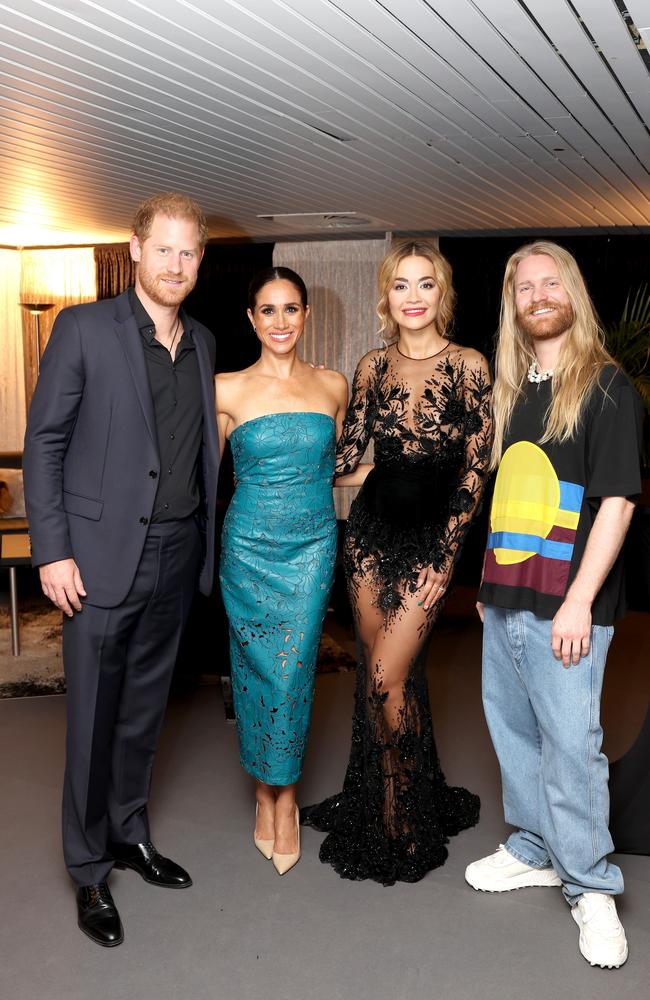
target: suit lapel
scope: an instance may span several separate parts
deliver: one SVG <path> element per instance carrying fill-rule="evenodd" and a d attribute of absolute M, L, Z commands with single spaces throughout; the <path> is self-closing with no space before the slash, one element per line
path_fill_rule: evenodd
<path fill-rule="evenodd" d="M 195 330 L 194 341 L 200 373 L 204 415 L 203 432 L 204 440 L 207 450 L 207 455 L 212 462 L 217 463 L 218 449 L 216 433 L 216 417 L 215 402 L 214 379 L 207 347 L 202 336 Z"/>
<path fill-rule="evenodd" d="M 115 330 L 124 352 L 129 366 L 148 431 L 157 450 L 158 446 L 154 410 L 144 354 L 139 330 L 128 301 L 128 291 L 116 298 L 116 315 Z"/>

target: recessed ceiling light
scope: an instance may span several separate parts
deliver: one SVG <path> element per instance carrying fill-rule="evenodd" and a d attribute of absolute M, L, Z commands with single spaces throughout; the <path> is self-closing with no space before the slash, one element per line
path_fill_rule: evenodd
<path fill-rule="evenodd" d="M 273 213 L 257 215 L 257 218 L 269 220 L 291 218 L 310 218 L 308 217 L 321 218 L 339 216 L 345 216 L 356 215 L 356 212 L 344 211 L 338 211 L 334 212 L 306 212 L 284 213 Z"/>
<path fill-rule="evenodd" d="M 392 224 L 384 220 L 362 215 L 354 211 L 337 211 L 333 212 L 276 213 L 268 213 L 257 215 L 258 219 L 296 229 L 306 230 L 323 229 L 363 229 L 369 227 L 387 229 L 392 228 Z"/>

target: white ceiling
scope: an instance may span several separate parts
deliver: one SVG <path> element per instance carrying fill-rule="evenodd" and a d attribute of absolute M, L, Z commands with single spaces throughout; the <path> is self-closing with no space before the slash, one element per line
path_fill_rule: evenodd
<path fill-rule="evenodd" d="M 425 230 L 437 232 L 572 227 L 650 227 L 650 55 L 650 0 L 397 0 L 81 0 L 0 2 L 0 125 L 2 140 L 0 243 L 7 245 L 125 240 L 134 206 L 153 191 L 176 188 L 196 195 L 209 215 L 212 236 L 269 236 L 314 231 L 337 231 L 336 220 L 259 219 L 286 213 L 357 213 L 346 224 L 356 231 Z"/>

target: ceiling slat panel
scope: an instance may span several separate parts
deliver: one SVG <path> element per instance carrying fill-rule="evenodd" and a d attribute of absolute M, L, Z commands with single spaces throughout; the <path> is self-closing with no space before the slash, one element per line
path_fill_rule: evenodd
<path fill-rule="evenodd" d="M 625 6 L 632 18 L 638 30 L 650 30 L 650 5 L 647 0 L 626 0 Z"/>
<path fill-rule="evenodd" d="M 517 83 L 522 93 L 529 97 L 531 79 L 545 81 L 561 101 L 565 114 L 573 108 L 580 107 L 581 114 L 576 120 L 582 121 L 585 108 L 585 96 L 584 89 L 534 23 L 517 4 L 504 6 L 499 0 L 484 0 L 480 6 L 485 17 L 482 29 L 497 28 L 517 56 L 527 75 Z M 596 106 L 592 106 L 592 120 L 597 114 L 601 128 L 608 124 Z M 620 137 L 611 129 L 611 138 L 620 142 Z"/>
<path fill-rule="evenodd" d="M 419 2 L 405 5 L 397 0 L 389 0 L 386 5 L 392 12 L 395 19 L 402 18 L 409 28 L 425 43 L 426 47 L 438 53 L 445 61 L 447 70 L 464 77 L 470 89 L 474 89 L 486 104 L 502 108 L 501 102 L 512 102 L 524 89 L 524 81 L 531 95 L 530 108 L 536 110 L 538 125 L 545 114 L 561 114 L 562 107 L 550 90 L 534 78 L 511 49 L 497 33 L 488 29 L 472 5 L 462 0 L 453 0 L 451 6 L 446 2 L 435 3 L 435 12 L 425 3 Z"/>
<path fill-rule="evenodd" d="M 357 12 L 358 15 L 360 16 L 364 8 L 363 8 L 357 3 L 353 4 L 351 8 L 350 8 L 349 4 L 347 9 L 351 9 Z M 523 133 L 521 127 L 515 127 L 514 135 L 519 136 Z M 449 139 L 449 148 L 453 150 L 453 145 L 455 137 Z M 635 221 L 643 221 L 643 217 L 638 215 L 638 213 L 632 213 L 638 216 Z M 505 150 L 503 156 L 504 161 L 507 160 L 509 151 L 505 152 Z M 476 152 L 479 156 L 481 151 L 477 148 Z M 378 30 L 378 28 L 375 24 L 375 34 Z M 571 209 L 567 207 L 569 214 L 571 213 Z M 375 43 L 375 39 L 373 37 L 373 43 Z M 366 25 L 364 21 L 364 28 Z M 598 201 L 598 197 L 596 196 L 596 197 Z M 627 221 L 632 221 L 628 219 Z M 619 219 L 621 218 L 619 215 Z"/>
<path fill-rule="evenodd" d="M 618 87 L 614 84 L 606 67 L 565 0 L 527 0 L 528 6 L 562 53 L 570 53 L 572 67 L 609 119 L 638 156 L 650 157 L 650 137 L 640 125 L 637 115 Z"/>
<path fill-rule="evenodd" d="M 494 32 L 489 30 L 490 26 L 481 22 L 473 5 L 463 4 L 461 0 L 453 0 L 453 4 L 437 3 L 436 7 L 439 12 L 452 18 L 459 33 L 466 39 L 473 38 L 471 27 L 476 35 L 480 27 L 481 50 L 483 57 L 489 46 L 485 46 L 486 38 L 494 37 Z M 581 145 L 589 147 L 588 152 L 596 158 L 596 168 L 606 167 L 611 171 L 616 169 L 612 162 L 584 131 L 579 130 L 583 137 Z M 643 222 L 646 216 L 630 204 L 623 206 L 619 200 L 619 205 L 628 216 L 629 221 Z M 505 52 L 513 53 L 501 38 L 498 53 L 502 66 Z M 534 82 L 535 97 L 543 84 L 526 68 L 527 77 Z M 570 117 L 565 114 L 560 121 L 553 121 L 553 128 L 557 128 L 560 133 L 559 139 L 567 138 L 562 135 L 562 122 Z M 572 161 L 579 167 L 577 176 L 587 176 L 590 172 L 582 167 L 573 156 Z M 597 190 L 603 191 L 603 186 L 597 173 L 592 171 L 591 175 L 595 180 Z M 421 10 L 421 5 L 409 7 L 409 13 L 416 9 Z M 554 110 L 563 106 L 556 102 L 550 107 Z M 619 181 L 628 187 L 627 180 L 623 175 Z M 531 144 L 523 143 L 521 148 L 530 150 Z M 520 89 L 525 90 L 521 75 L 519 79 Z M 576 154 L 582 159 L 585 154 L 576 150 Z M 542 136 L 549 131 L 542 125 Z M 560 157 L 561 161 L 568 162 L 569 157 Z M 574 132 L 573 143 L 577 139 Z M 582 160 L 583 164 L 586 168 L 586 160 Z M 523 68 L 522 61 L 516 57 Z M 508 78 L 513 79 L 511 71 Z M 398 5 L 393 4 L 396 10 Z M 557 144 L 562 145 L 561 140 Z"/>
<path fill-rule="evenodd" d="M 493 76 L 496 94 L 488 98 L 453 67 L 459 56 L 455 38 L 446 31 L 451 47 L 443 58 L 373 0 L 350 0 L 345 5 L 345 12 L 336 5 L 338 18 L 333 27 L 348 35 L 348 58 L 354 60 L 355 77 L 362 80 L 366 87 L 380 88 L 383 96 L 394 102 L 396 108 L 405 108 L 405 104 L 421 115 L 430 107 L 446 116 L 450 124 L 460 119 L 476 135 L 484 127 L 486 135 L 495 132 L 502 135 L 517 134 L 523 125 L 512 119 L 494 103 L 497 97 L 506 98 L 510 96 L 506 87 Z M 332 23 L 332 16 L 322 4 L 312 7 L 311 17 L 323 24 Z M 465 49 L 465 58 L 470 61 L 475 59 L 473 51 Z M 521 105 L 517 110 L 519 115 L 527 115 L 526 109 Z M 529 125 L 538 119 L 528 116 L 526 120 Z"/>
<path fill-rule="evenodd" d="M 588 0 L 572 0 L 575 6 L 619 81 L 633 102 L 636 110 L 646 125 L 650 125 L 650 75 L 635 45 L 619 11 L 614 4 L 594 4 Z M 650 26 L 650 2 L 646 2 L 646 21 Z"/>
<path fill-rule="evenodd" d="M 336 158 L 336 156 L 339 155 L 337 150 L 334 150 L 333 154 Z M 98 91 L 97 90 L 96 94 L 99 98 L 101 100 L 100 92 Z M 452 172 L 450 172 L 450 180 L 451 180 L 453 176 Z M 372 170 L 372 166 L 373 165 L 369 164 L 369 169 Z M 423 164 L 424 167 L 426 167 L 426 164 Z"/>
<path fill-rule="evenodd" d="M 629 192 L 629 196 L 643 216 L 647 218 L 650 211 L 650 205 L 647 195 L 647 177 L 638 160 L 609 120 L 583 87 L 577 85 L 576 77 L 552 46 L 544 43 L 544 36 L 517 3 L 504 5 L 498 0 L 482 0 L 481 7 L 485 15 L 510 41 L 518 51 L 525 54 L 526 61 L 541 77 L 549 82 L 570 113 L 602 148 L 610 163 L 608 178 L 618 184 L 616 174 L 619 169 L 637 186 Z M 537 11 L 537 0 L 530 0 L 529 6 Z M 600 3 L 612 3 L 614 0 L 594 0 Z M 546 6 L 541 4 L 541 15 L 545 12 Z M 568 56 L 573 55 L 570 47 L 566 50 Z"/>
<path fill-rule="evenodd" d="M 0 135 L 3 140 L 3 189 L 0 221 L 18 232 L 22 221 L 42 217 L 46 232 L 66 234 L 76 225 L 82 241 L 127 232 L 134 203 L 154 188 L 177 187 L 195 192 L 215 221 L 215 234 L 281 235 L 292 230 L 257 218 L 261 213 L 344 210 L 367 216 L 369 233 L 387 226 L 402 229 L 458 230 L 650 225 L 648 105 L 647 69 L 613 0 L 554 0 L 408 0 L 189 0 L 28 0 L 0 4 L 3 29 L 0 48 L 6 70 L 0 85 Z"/>
<path fill-rule="evenodd" d="M 430 179 L 430 166 L 427 171 L 423 176 L 423 180 L 425 181 L 429 181 Z M 361 184 L 363 183 L 357 176 L 358 183 Z M 450 174 L 450 184 L 452 179 Z M 142 127 L 142 123 L 140 127 L 141 129 Z M 402 165 L 400 160 L 400 166 Z"/>

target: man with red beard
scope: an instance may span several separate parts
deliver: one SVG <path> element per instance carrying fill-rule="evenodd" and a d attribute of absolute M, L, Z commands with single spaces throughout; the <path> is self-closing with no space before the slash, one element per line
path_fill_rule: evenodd
<path fill-rule="evenodd" d="M 131 868 L 153 885 L 177 889 L 192 885 L 188 872 L 158 852 L 150 840 L 147 807 L 152 766 L 178 647 L 197 581 L 204 594 L 211 591 L 218 454 L 214 402 L 215 338 L 179 307 L 195 284 L 208 230 L 200 207 L 186 195 L 167 193 L 148 199 L 136 212 L 130 250 L 137 264 L 135 287 L 112 299 L 66 308 L 56 319 L 30 409 L 24 455 L 25 490 L 34 565 L 39 567 L 43 592 L 64 612 L 63 653 L 67 692 L 67 751 L 63 801 L 64 860 L 77 887 L 78 926 L 95 942 L 109 948 L 123 941 L 122 924 L 106 881 L 112 867 Z"/>
<path fill-rule="evenodd" d="M 579 951 L 593 966 L 618 967 L 627 960 L 628 947 L 613 897 L 623 891 L 622 871 L 606 857 L 614 848 L 609 834 L 608 762 L 601 750 L 600 699 L 606 658 L 615 620 L 624 612 L 621 549 L 640 487 L 641 402 L 628 379 L 605 350 L 596 315 L 576 261 L 564 248 L 542 240 L 517 250 L 506 266 L 493 393 L 494 433 L 492 468 L 498 469 L 478 609 L 484 623 L 482 700 L 501 770 L 506 821 L 516 828 L 495 854 L 468 865 L 465 879 L 476 889 L 495 893 L 530 886 L 561 886 L 580 930 Z"/>

